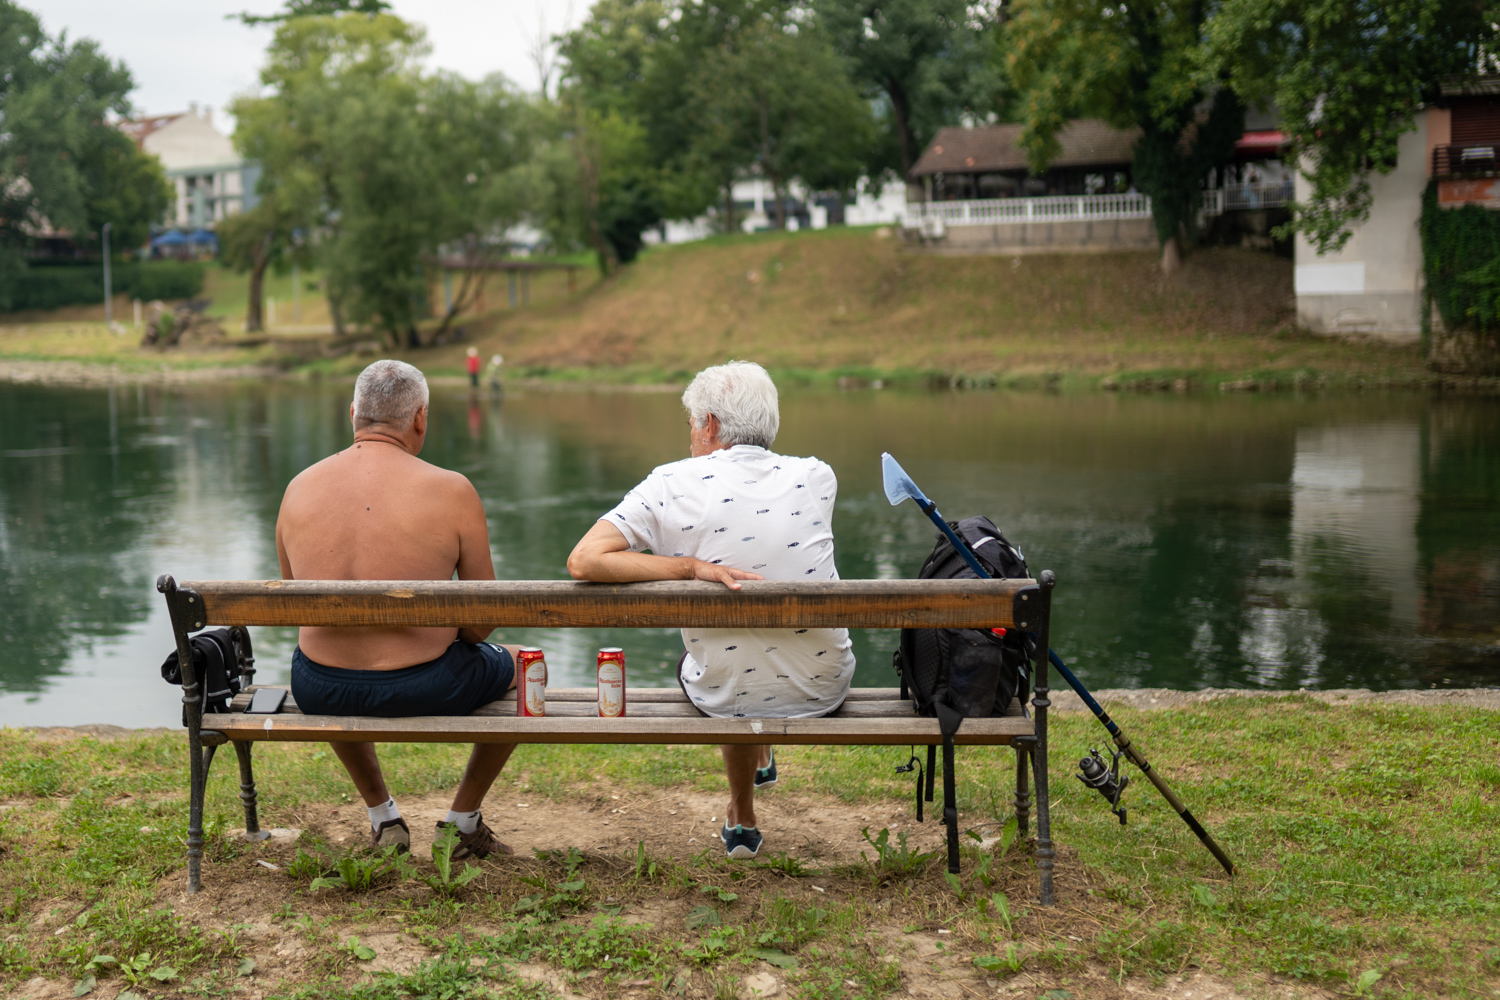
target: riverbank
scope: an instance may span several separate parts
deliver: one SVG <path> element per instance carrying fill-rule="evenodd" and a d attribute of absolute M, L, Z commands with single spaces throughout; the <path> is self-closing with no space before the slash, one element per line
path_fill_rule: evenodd
<path fill-rule="evenodd" d="M 1321 388 L 1441 388 L 1462 391 L 1500 391 L 1500 380 L 1442 377 L 1426 371 L 1420 345 L 1310 336 L 1294 329 L 1290 260 L 1234 248 L 1202 248 L 1170 279 L 1161 275 L 1154 255 L 1142 253 L 1008 257 L 933 257 L 909 253 L 884 229 L 843 229 L 818 232 L 725 237 L 652 250 L 608 280 L 533 288 L 531 303 L 511 310 L 502 295 L 489 295 L 487 312 L 459 317 L 462 341 L 397 353 L 433 376 L 461 376 L 466 346 L 505 356 L 507 379 L 572 385 L 681 384 L 700 367 L 733 356 L 758 359 L 785 381 L 816 384 L 1182 391 L 1267 391 Z M 108 367 L 112 378 L 139 381 L 183 370 L 218 369 L 227 377 L 348 377 L 385 349 L 372 339 L 340 342 L 285 330 L 254 346 L 228 341 L 164 351 L 138 348 L 135 333 L 118 334 L 81 315 L 0 323 L 0 380 L 6 365 L 60 363 Z M 235 276 L 217 275 L 215 287 L 228 294 Z"/>
<path fill-rule="evenodd" d="M 1272 698 L 1138 692 L 1105 694 L 1110 709 L 1239 864 L 1232 882 L 1138 775 L 1127 793 L 1131 824 L 1121 828 L 1096 796 L 1067 777 L 1070 760 L 1103 740 L 1096 722 L 1077 710 L 1055 716 L 1052 747 L 1059 906 L 1042 911 L 1026 846 L 1005 842 L 1013 756 L 969 747 L 959 751 L 960 816 L 975 832 L 956 885 L 927 853 L 941 846 L 940 826 L 913 823 L 910 776 L 892 771 L 906 756 L 889 748 L 783 748 L 781 786 L 760 798 L 767 847 L 759 864 L 727 865 L 713 837 L 725 792 L 716 754 L 705 748 L 522 747 L 487 801 L 487 818 L 518 856 L 484 864 L 472 883 L 444 891 L 426 848 L 464 760 L 461 748 L 422 745 L 383 749 L 392 788 L 413 824 L 417 880 L 389 871 L 366 893 L 309 884 L 361 842 L 364 817 L 327 747 L 263 744 L 255 749 L 264 823 L 282 831 L 260 846 L 230 837 L 239 810 L 232 761 L 220 760 L 211 783 L 204 894 L 182 894 L 186 769 L 180 733 L 0 731 L 0 984 L 14 996 L 67 997 L 92 978 L 93 995 L 220 995 L 254 997 L 560 996 L 815 997 L 956 996 L 1191 997 L 1476 996 L 1500 987 L 1500 956 L 1489 933 L 1500 913 L 1500 861 L 1492 835 L 1500 814 L 1500 771 L 1494 759 L 1495 692 L 1301 692 Z"/>

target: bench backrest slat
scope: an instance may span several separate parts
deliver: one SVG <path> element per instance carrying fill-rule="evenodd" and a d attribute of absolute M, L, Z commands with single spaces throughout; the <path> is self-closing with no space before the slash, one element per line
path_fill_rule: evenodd
<path fill-rule="evenodd" d="M 1036 586 L 1032 580 L 861 580 L 804 582 L 746 581 L 739 592 L 715 583 L 681 581 L 611 585 L 555 581 L 183 581 L 179 586 L 201 594 L 207 625 L 368 626 L 617 627 L 809 628 L 814 627 L 1018 627 L 1012 615 L 1016 595 L 1024 588 Z"/>

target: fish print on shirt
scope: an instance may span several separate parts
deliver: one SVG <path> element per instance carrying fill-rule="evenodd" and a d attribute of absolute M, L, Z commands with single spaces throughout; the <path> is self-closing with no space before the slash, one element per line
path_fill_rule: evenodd
<path fill-rule="evenodd" d="M 662 467 L 636 487 L 610 516 L 635 551 L 655 550 L 654 534 L 677 532 L 659 551 L 752 571 L 773 581 L 815 576 L 836 581 L 830 500 L 836 495 L 831 469 L 813 459 L 789 459 L 747 445 Z M 763 706 L 748 714 L 776 717 L 816 717 L 841 703 L 854 665 L 845 630 L 823 629 L 683 630 L 684 648 L 690 651 L 680 673 L 690 699 L 709 716 L 744 717 L 747 702 Z M 719 526 L 684 523 L 687 515 L 708 516 L 715 509 Z M 743 477 L 731 486 L 720 481 L 726 461 Z M 735 523 L 754 514 L 755 526 Z M 730 532 L 749 528 L 742 536 Z"/>

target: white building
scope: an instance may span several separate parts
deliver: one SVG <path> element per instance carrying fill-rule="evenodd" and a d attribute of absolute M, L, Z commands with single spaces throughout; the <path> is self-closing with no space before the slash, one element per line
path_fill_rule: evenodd
<path fill-rule="evenodd" d="M 842 225 L 899 225 L 906 214 L 906 187 L 897 181 L 886 184 L 878 195 L 870 193 L 863 182 L 855 201 L 842 205 Z M 775 193 L 769 181 L 759 176 L 737 180 L 732 187 L 737 227 L 747 233 L 775 228 L 776 204 Z M 789 187 L 786 224 L 789 231 L 826 228 L 831 224 L 839 224 L 838 209 L 831 198 L 816 196 L 794 181 Z M 714 216 L 704 215 L 692 220 L 671 220 L 643 235 L 647 244 L 676 244 L 705 238 L 719 231 Z"/>
<path fill-rule="evenodd" d="M 1352 236 L 1341 250 L 1321 255 L 1303 236 L 1297 236 L 1295 282 L 1298 324 L 1312 331 L 1327 334 L 1364 333 L 1398 341 L 1416 341 L 1422 336 L 1423 256 L 1419 230 L 1423 194 L 1429 182 L 1437 179 L 1437 203 L 1444 209 L 1472 203 L 1500 210 L 1500 78 L 1444 85 L 1441 100 L 1417 113 L 1414 128 L 1399 139 L 1396 165 L 1389 174 L 1370 174 L 1372 201 L 1368 220 L 1352 228 Z M 1296 195 L 1299 202 L 1310 196 L 1310 184 L 1299 174 Z"/>
<path fill-rule="evenodd" d="M 253 207 L 256 203 L 255 187 L 260 171 L 258 165 L 245 161 L 235 149 L 230 139 L 217 131 L 212 122 L 212 109 L 205 107 L 200 111 L 195 104 L 187 112 L 146 117 L 122 122 L 120 127 L 135 140 L 139 148 L 158 157 L 175 192 L 174 204 L 169 208 L 165 224 L 181 228 L 210 228 L 219 220 Z"/>

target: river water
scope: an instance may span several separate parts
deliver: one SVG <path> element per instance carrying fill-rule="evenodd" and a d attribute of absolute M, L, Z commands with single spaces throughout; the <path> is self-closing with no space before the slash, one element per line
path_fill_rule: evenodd
<path fill-rule="evenodd" d="M 1238 397 L 952 393 L 785 391 L 779 451 L 820 456 L 838 472 L 837 563 L 844 579 L 914 576 L 935 534 L 911 504 L 891 509 L 880 490 L 879 452 L 891 450 L 950 518 L 985 512 L 1024 550 L 1033 571 L 1057 571 L 1055 647 L 1091 685 L 1267 688 L 1476 686 L 1500 684 L 1500 400 L 1393 394 Z M 244 383 L 187 387 L 0 387 L 0 725 L 174 725 L 180 696 L 157 673 L 173 642 L 154 579 L 165 571 L 179 578 L 270 578 L 278 574 L 272 531 L 283 487 L 301 469 L 349 443 L 348 386 Z M 564 559 L 578 537 L 652 467 L 686 455 L 685 420 L 674 394 L 518 391 L 502 402 L 438 387 L 424 458 L 470 476 L 485 503 L 498 576 L 504 579 L 565 579 Z M 589 684 L 597 646 L 624 645 L 632 684 L 668 684 L 680 644 L 671 630 L 508 631 L 503 638 L 545 646 L 555 682 Z M 859 685 L 891 685 L 892 631 L 855 632 Z M 285 679 L 293 630 L 256 629 L 260 679 Z"/>

